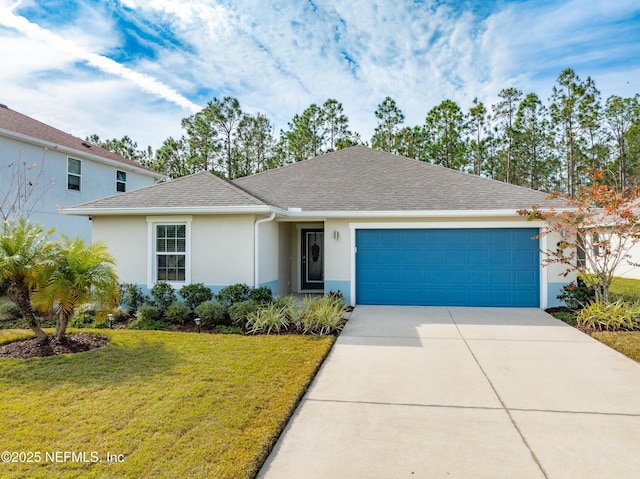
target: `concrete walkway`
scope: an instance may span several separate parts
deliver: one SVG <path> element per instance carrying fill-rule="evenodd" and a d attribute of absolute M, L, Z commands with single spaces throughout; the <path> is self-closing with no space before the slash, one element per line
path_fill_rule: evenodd
<path fill-rule="evenodd" d="M 523 309 L 358 306 L 258 476 L 267 479 L 355 478 L 510 478 L 635 478 L 640 476 L 640 365 L 537 309 Z"/>

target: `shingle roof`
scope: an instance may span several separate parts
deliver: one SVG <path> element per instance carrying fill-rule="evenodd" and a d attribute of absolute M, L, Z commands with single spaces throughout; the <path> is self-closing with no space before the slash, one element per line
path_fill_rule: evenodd
<path fill-rule="evenodd" d="M 148 168 L 127 158 L 71 135 L 18 112 L 12 110 L 5 105 L 0 105 L 0 129 L 6 130 L 30 137 L 36 140 L 52 143 L 76 150 L 82 153 L 94 155 L 100 157 L 153 173 L 158 177 L 162 176 Z"/>
<path fill-rule="evenodd" d="M 209 172 L 206 171 L 147 187 L 74 206 L 73 208 L 118 209 L 177 208 L 227 206 L 252 206 L 265 205 L 262 201 L 241 190 L 230 182 L 220 178 Z"/>
<path fill-rule="evenodd" d="M 385 211 L 408 210 L 489 210 L 530 208 L 534 204 L 548 204 L 545 193 L 461 172 L 443 167 L 361 146 L 355 146 L 297 163 L 235 180 L 236 184 L 267 203 L 281 208 L 300 207 L 304 211 Z"/>

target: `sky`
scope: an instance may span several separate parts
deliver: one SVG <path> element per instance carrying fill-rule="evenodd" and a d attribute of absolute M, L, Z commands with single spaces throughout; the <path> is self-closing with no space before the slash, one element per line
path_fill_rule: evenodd
<path fill-rule="evenodd" d="M 405 125 L 422 124 L 430 108 L 449 98 L 467 110 L 475 97 L 491 106 L 502 88 L 515 87 L 526 93 L 535 92 L 546 102 L 561 71 L 571 67 L 582 79 L 591 76 L 605 99 L 612 94 L 627 97 L 640 93 L 640 1 L 634 0 L 207 0 L 0 0 L 0 103 L 81 138 L 97 133 L 103 140 L 129 135 L 141 147 L 159 148 L 166 138 L 182 136 L 181 119 L 194 114 L 214 98 L 237 97 L 244 112 L 266 114 L 279 130 L 310 105 L 333 97 L 342 103 L 352 129 L 369 141 L 376 125 L 375 109 L 389 95 L 406 115 Z"/>

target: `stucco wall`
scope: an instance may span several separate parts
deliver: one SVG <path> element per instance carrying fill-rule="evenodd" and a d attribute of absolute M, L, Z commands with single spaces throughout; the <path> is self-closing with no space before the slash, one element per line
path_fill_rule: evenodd
<path fill-rule="evenodd" d="M 28 209 L 32 211 L 29 217 L 31 221 L 40 223 L 48 228 L 56 226 L 56 233 L 72 236 L 78 235 L 89 241 L 91 237 L 92 225 L 86 217 L 63 215 L 58 212 L 59 208 L 72 206 L 116 194 L 116 169 L 127 172 L 126 187 L 128 191 L 155 184 L 154 178 L 133 171 L 125 165 L 116 167 L 96 162 L 79 155 L 68 155 L 53 149 L 22 142 L 0 136 L 0 155 L 2 171 L 0 178 L 0 191 L 6 192 L 13 178 L 5 165 L 15 162 L 21 164 L 25 162 L 28 166 L 37 165 L 28 171 L 27 178 L 34 184 L 35 192 L 31 197 L 35 201 Z M 67 190 L 67 157 L 81 160 L 81 191 Z"/>
<path fill-rule="evenodd" d="M 146 220 L 144 216 L 120 217 L 94 217 L 92 223 L 92 240 L 106 243 L 109 252 L 116 260 L 116 270 L 121 282 L 137 284 L 147 284 L 147 274 L 148 242 L 147 237 L 148 229 Z"/>
<path fill-rule="evenodd" d="M 250 215 L 191 216 L 191 283 L 203 283 L 217 292 L 220 288 L 230 284 L 239 283 L 253 284 L 253 247 L 254 243 L 253 228 L 254 217 Z M 116 269 L 121 281 L 150 287 L 147 281 L 150 257 L 148 249 L 149 235 L 148 219 L 152 221 L 159 218 L 150 216 L 93 217 L 93 239 L 103 241 L 108 245 L 110 253 L 115 257 L 117 262 Z M 175 216 L 175 220 L 184 219 L 189 217 Z"/>
<path fill-rule="evenodd" d="M 253 262 L 254 250 L 254 217 L 250 215 L 208 215 L 204 216 L 193 216 L 192 229 L 192 283 L 203 283 L 218 289 L 229 284 L 242 283 L 253 286 L 254 266 Z"/>
<path fill-rule="evenodd" d="M 273 291 L 274 294 L 283 295 L 288 294 L 292 292 L 292 265 L 295 263 L 294 258 L 294 251 L 292 248 L 292 238 L 291 240 L 292 232 L 291 234 L 292 227 L 291 223 L 278 223 L 279 238 L 278 249 L 278 274 L 279 284 L 278 291 Z"/>
<path fill-rule="evenodd" d="M 278 245 L 279 237 L 279 230 L 278 225 L 274 220 L 258 223 L 259 233 L 259 253 L 258 286 L 269 286 L 276 295 L 278 292 L 278 276 L 279 268 L 278 259 L 279 249 Z"/>

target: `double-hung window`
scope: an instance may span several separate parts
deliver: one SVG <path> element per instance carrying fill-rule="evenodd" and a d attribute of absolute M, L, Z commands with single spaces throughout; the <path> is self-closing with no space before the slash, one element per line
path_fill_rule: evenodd
<path fill-rule="evenodd" d="M 150 288 L 158 281 L 165 281 L 177 287 L 190 283 L 191 279 L 191 216 L 187 215 L 178 216 L 147 216 L 148 230 L 148 272 L 147 281 Z"/>
<path fill-rule="evenodd" d="M 68 158 L 68 165 L 67 186 L 68 190 L 81 191 L 81 161 L 73 158 Z"/>
<path fill-rule="evenodd" d="M 157 270 L 157 281 L 180 282 L 184 282 L 186 278 L 186 225 L 177 225 L 156 225 L 156 248 Z"/>
<path fill-rule="evenodd" d="M 116 191 L 119 192 L 126 192 L 126 172 L 118 170 L 116 170 Z"/>

